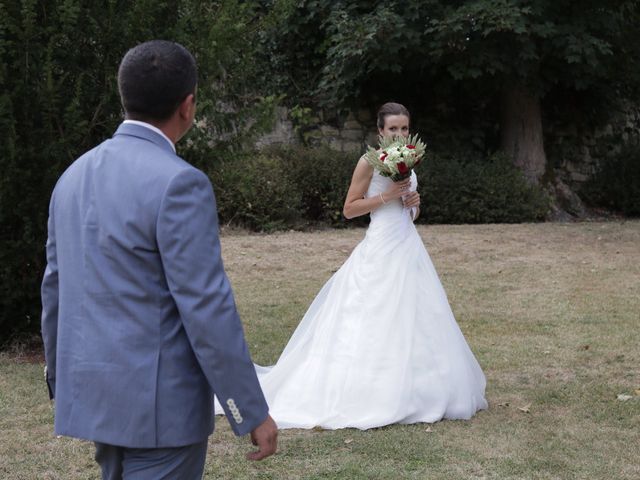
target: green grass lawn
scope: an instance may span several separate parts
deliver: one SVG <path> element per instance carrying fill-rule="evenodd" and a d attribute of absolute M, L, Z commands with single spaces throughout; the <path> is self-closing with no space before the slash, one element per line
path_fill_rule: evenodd
<path fill-rule="evenodd" d="M 231 479 L 640 479 L 640 222 L 615 223 L 545 224 L 418 227 L 438 271 L 460 326 L 486 374 L 489 408 L 468 421 L 445 421 L 434 424 L 396 425 L 365 431 L 284 430 L 280 434 L 278 455 L 255 464 L 243 459 L 250 446 L 248 438 L 235 438 L 225 419 L 220 420 L 210 442 L 205 478 Z M 365 233 L 361 229 L 306 233 L 292 232 L 264 235 L 225 231 L 222 240 L 226 268 L 233 285 L 255 362 L 272 365 L 319 288 L 341 264 Z M 53 415 L 43 380 L 41 357 L 15 351 L 0 356 L 0 479 L 93 479 L 99 477 L 91 443 L 53 436 Z M 632 396 L 624 402 L 618 399 L 619 393 Z"/>

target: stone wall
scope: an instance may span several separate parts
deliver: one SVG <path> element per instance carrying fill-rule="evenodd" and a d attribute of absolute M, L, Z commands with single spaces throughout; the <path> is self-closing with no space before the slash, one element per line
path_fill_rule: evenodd
<path fill-rule="evenodd" d="M 575 125 L 549 125 L 545 131 L 545 148 L 548 160 L 553 163 L 557 177 L 572 189 L 577 190 L 596 172 L 601 162 L 617 154 L 624 145 L 629 143 L 640 146 L 640 108 L 631 108 L 616 116 L 610 123 L 602 127 L 589 129 L 584 127 L 580 129 Z M 373 112 L 364 109 L 341 116 L 334 112 L 313 114 L 309 114 L 297 124 L 292 120 L 289 109 L 278 107 L 275 114 L 274 126 L 272 131 L 257 139 L 256 146 L 303 144 L 311 146 L 327 145 L 336 151 L 363 153 L 367 145 L 375 145 L 377 141 L 377 132 Z"/>
<path fill-rule="evenodd" d="M 548 158 L 554 162 L 556 174 L 565 183 L 578 190 L 598 169 L 602 162 L 615 156 L 626 145 L 634 145 L 640 147 L 640 108 L 630 108 L 615 116 L 608 124 L 595 128 L 585 128 L 579 129 L 574 125 L 553 125 L 546 134 L 545 146 Z"/>
<path fill-rule="evenodd" d="M 364 152 L 366 145 L 373 145 L 377 143 L 377 132 L 372 114 L 367 110 L 361 110 L 357 112 L 351 112 L 342 116 L 330 113 L 322 113 L 315 115 L 310 115 L 298 124 L 292 120 L 289 110 L 283 107 L 277 107 L 275 115 L 274 127 L 272 131 L 260 137 L 256 142 L 258 149 L 270 145 L 280 145 L 303 144 L 310 146 L 328 145 L 332 149 L 342 152 Z"/>
<path fill-rule="evenodd" d="M 299 139 L 295 129 L 293 123 L 289 117 L 288 109 L 281 107 L 277 107 L 275 110 L 275 116 L 272 130 L 258 138 L 255 144 L 257 148 L 262 148 L 271 145 L 289 145 L 298 143 Z"/>

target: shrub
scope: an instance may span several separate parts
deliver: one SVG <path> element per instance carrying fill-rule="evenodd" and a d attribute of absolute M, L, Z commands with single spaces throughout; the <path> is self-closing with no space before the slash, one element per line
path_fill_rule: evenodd
<path fill-rule="evenodd" d="M 416 169 L 422 200 L 422 213 L 417 221 L 425 223 L 511 223 L 539 221 L 544 219 L 549 207 L 549 200 L 540 187 L 529 185 L 521 172 L 503 155 L 497 154 L 485 159 L 462 160 L 431 155 Z"/>
<path fill-rule="evenodd" d="M 360 155 L 358 152 L 344 153 L 334 151 L 326 147 L 314 148 L 295 147 L 291 148 L 281 148 L 272 150 L 273 154 L 279 156 L 292 176 L 302 195 L 303 214 L 306 220 L 312 223 L 322 223 L 338 227 L 346 225 L 342 212 L 344 203 L 354 168 Z"/>
<path fill-rule="evenodd" d="M 279 147 L 252 154 L 244 154 L 221 161 L 210 173 L 215 187 L 221 221 L 260 231 L 288 228 L 301 228 L 311 225 L 345 226 L 366 224 L 369 217 L 365 216 L 349 221 L 343 219 L 342 210 L 358 154 L 340 153 L 327 148 Z M 417 170 L 422 198 L 422 213 L 418 221 L 425 223 L 512 223 L 544 220 L 550 201 L 540 188 L 528 184 L 519 170 L 503 156 L 495 155 L 487 159 L 464 161 L 431 155 Z"/>
<path fill-rule="evenodd" d="M 286 228 L 304 228 L 312 225 L 347 226 L 341 211 L 358 154 L 340 153 L 325 147 L 315 148 L 293 147 L 272 147 L 258 152 L 228 155 L 208 171 L 216 191 L 220 221 L 258 231 L 269 231 Z M 367 219 L 359 219 L 354 224 L 361 224 Z"/>
<path fill-rule="evenodd" d="M 603 163 L 594 176 L 584 186 L 580 193 L 590 205 L 616 210 L 627 216 L 640 216 L 640 152 L 637 147 L 628 146 L 615 157 Z"/>
<path fill-rule="evenodd" d="M 292 227 L 300 223 L 302 211 L 302 196 L 298 186 L 293 179 L 281 158 L 267 153 L 246 153 L 234 155 L 229 154 L 210 171 L 210 176 L 215 189 L 219 217 L 222 224 L 232 224 L 258 231 L 268 231 Z"/>

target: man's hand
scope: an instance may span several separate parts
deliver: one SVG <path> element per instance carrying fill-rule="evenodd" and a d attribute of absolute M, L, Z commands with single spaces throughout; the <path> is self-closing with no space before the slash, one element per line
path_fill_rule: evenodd
<path fill-rule="evenodd" d="M 247 454 L 247 459 L 256 461 L 261 460 L 275 453 L 277 449 L 277 437 L 278 433 L 277 426 L 269 414 L 265 421 L 251 432 L 251 438 L 253 445 L 258 446 L 258 450 Z"/>

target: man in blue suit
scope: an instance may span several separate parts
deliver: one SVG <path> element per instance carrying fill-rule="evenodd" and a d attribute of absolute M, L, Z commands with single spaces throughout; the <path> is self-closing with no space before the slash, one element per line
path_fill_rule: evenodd
<path fill-rule="evenodd" d="M 236 435 L 250 434 L 258 450 L 247 455 L 256 461 L 276 452 L 277 429 L 264 398 L 246 344 L 230 285 L 222 265 L 214 194 L 207 176 L 176 156 L 174 144 L 189 130 L 194 120 L 197 76 L 195 60 L 184 47 L 168 41 L 150 41 L 134 47 L 123 57 L 118 74 L 118 85 L 126 119 L 112 137 L 77 159 L 61 176 L 52 195 L 48 217 L 47 266 L 42 285 L 42 328 L 50 393 L 55 400 L 55 433 L 94 441 L 103 479 L 191 479 L 202 478 L 208 439 L 214 428 L 213 399 L 216 394 Z"/>

